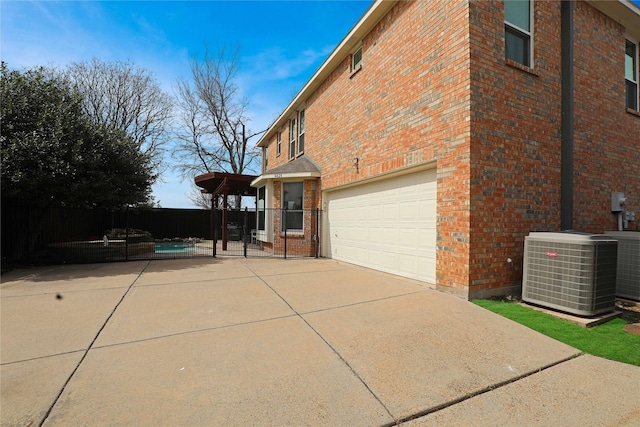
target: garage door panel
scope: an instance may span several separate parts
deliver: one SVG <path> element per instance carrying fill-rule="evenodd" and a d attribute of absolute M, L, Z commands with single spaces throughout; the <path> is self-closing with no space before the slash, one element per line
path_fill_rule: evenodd
<path fill-rule="evenodd" d="M 429 170 L 350 188 L 326 194 L 328 202 L 327 225 L 330 251 L 327 255 L 334 258 L 385 271 L 434 283 L 435 278 L 436 228 L 436 177 L 435 170 Z"/>

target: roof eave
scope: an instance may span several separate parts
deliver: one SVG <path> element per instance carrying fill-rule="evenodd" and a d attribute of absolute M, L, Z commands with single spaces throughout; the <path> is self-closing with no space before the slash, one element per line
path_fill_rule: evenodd
<path fill-rule="evenodd" d="M 279 173 L 270 173 L 264 174 L 258 177 L 249 184 L 254 188 L 258 188 L 264 185 L 267 181 L 276 179 L 285 181 L 286 180 L 300 179 L 309 178 L 317 178 L 321 177 L 321 173 L 318 171 L 312 171 L 308 172 L 301 172 Z"/>
<path fill-rule="evenodd" d="M 640 41 L 640 8 L 628 0 L 605 1 L 601 0 L 585 0 L 590 4 L 625 27 L 628 35 Z"/>

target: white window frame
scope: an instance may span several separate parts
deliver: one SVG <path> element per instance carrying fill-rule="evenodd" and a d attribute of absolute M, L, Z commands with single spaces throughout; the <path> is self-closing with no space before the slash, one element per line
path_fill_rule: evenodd
<path fill-rule="evenodd" d="M 301 155 L 304 151 L 305 137 L 305 109 L 301 109 L 298 113 L 298 148 L 297 153 Z"/>
<path fill-rule="evenodd" d="M 640 60 L 640 43 L 632 38 L 626 36 L 625 41 L 625 107 L 636 111 L 640 111 L 639 87 L 640 85 L 640 74 L 639 70 L 640 66 L 639 64 Z M 635 80 L 629 80 L 626 75 L 626 46 L 627 42 L 633 44 L 635 48 L 635 53 L 634 64 L 635 68 L 633 72 Z M 631 82 L 631 84 L 635 85 L 635 109 L 633 106 L 629 106 L 627 102 L 627 92 L 628 82 Z"/>
<path fill-rule="evenodd" d="M 289 159 L 295 158 L 296 150 L 296 143 L 297 129 L 296 125 L 297 121 L 297 115 L 289 120 Z"/>
<path fill-rule="evenodd" d="M 363 51 L 362 44 L 361 44 L 351 53 L 350 57 L 351 71 L 352 73 L 357 71 L 362 68 L 363 60 Z M 357 56 L 359 51 L 359 60 L 356 60 Z"/>
<path fill-rule="evenodd" d="M 276 156 L 280 156 L 281 155 L 281 151 L 282 141 L 281 143 L 282 137 L 282 131 L 280 130 L 279 129 L 277 133 L 276 150 Z"/>
<path fill-rule="evenodd" d="M 507 39 L 506 34 L 509 29 L 524 36 L 528 37 L 528 64 L 521 64 L 532 69 L 534 68 L 534 54 L 533 56 L 534 49 L 534 0 L 526 0 L 529 1 L 529 29 L 528 31 L 517 26 L 507 21 L 506 12 L 505 13 L 504 21 L 505 29 L 505 58 L 506 56 L 506 47 Z M 515 62 L 519 63 L 521 62 L 510 59 Z"/>
<path fill-rule="evenodd" d="M 268 146 L 266 146 L 264 147 L 263 156 L 263 172 L 266 172 L 268 169 Z"/>
<path fill-rule="evenodd" d="M 286 228 L 287 233 L 304 233 L 304 181 L 285 181 L 281 183 L 281 208 L 282 216 L 289 214 L 287 213 L 295 214 L 299 214 L 301 218 L 301 228 Z M 286 209 L 285 202 L 285 184 L 301 184 L 302 186 L 301 206 L 300 209 Z M 285 231 L 284 226 L 285 217 L 281 217 L 280 231 L 283 232 Z"/>
<path fill-rule="evenodd" d="M 267 228 L 266 203 L 266 196 L 267 192 L 266 186 L 261 186 L 263 187 L 258 188 L 257 195 L 257 203 L 256 208 L 257 212 L 256 223 L 256 230 L 259 232 L 264 232 Z M 260 228 L 260 222 L 262 212 L 262 228 Z M 262 199 L 260 199 L 260 193 L 262 193 Z"/>

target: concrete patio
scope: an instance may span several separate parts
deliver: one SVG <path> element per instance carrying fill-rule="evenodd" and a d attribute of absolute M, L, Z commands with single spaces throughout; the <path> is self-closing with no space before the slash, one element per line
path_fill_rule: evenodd
<path fill-rule="evenodd" d="M 640 368 L 590 356 L 458 298 L 429 289 L 426 284 L 326 259 L 297 259 L 198 258 L 103 264 L 54 266 L 17 270 L 1 276 L 1 392 L 0 421 L 3 426 L 135 425 L 139 426 L 280 425 L 382 426 L 402 423 L 410 426 L 447 425 L 594 425 L 639 425 L 640 416 Z"/>

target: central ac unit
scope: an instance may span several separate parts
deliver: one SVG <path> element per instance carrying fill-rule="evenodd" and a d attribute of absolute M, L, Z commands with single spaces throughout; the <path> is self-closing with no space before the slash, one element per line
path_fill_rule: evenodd
<path fill-rule="evenodd" d="M 522 299 L 527 302 L 583 316 L 590 316 L 611 311 L 615 309 L 615 299 L 617 256 L 617 240 L 604 235 L 570 232 L 532 232 L 525 239 Z"/>
<path fill-rule="evenodd" d="M 636 300 L 640 300 L 640 232 L 636 231 L 609 231 L 604 234 L 618 240 L 617 272 L 616 295 L 623 298 L 627 298 Z"/>

